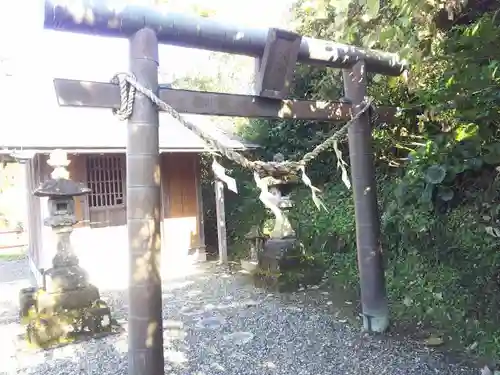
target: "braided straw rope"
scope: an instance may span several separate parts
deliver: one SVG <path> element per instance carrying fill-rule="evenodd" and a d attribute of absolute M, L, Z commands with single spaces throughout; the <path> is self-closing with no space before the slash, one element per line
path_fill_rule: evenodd
<path fill-rule="evenodd" d="M 112 112 L 122 120 L 126 120 L 131 116 L 133 109 L 133 105 L 136 93 L 139 92 L 149 98 L 158 108 L 167 113 L 178 121 L 227 158 L 235 162 L 241 166 L 262 175 L 281 176 L 287 176 L 299 174 L 299 172 L 304 173 L 304 168 L 321 153 L 335 146 L 337 141 L 346 134 L 349 126 L 371 108 L 371 101 L 369 100 L 363 104 L 359 111 L 341 128 L 311 151 L 305 154 L 300 161 L 289 161 L 275 162 L 254 161 L 250 160 L 240 153 L 227 148 L 209 134 L 201 127 L 184 119 L 175 109 L 163 101 L 151 90 L 140 84 L 132 74 L 126 73 L 119 73 L 112 78 L 111 82 L 119 85 L 121 100 L 121 104 L 119 109 L 114 109 Z"/>

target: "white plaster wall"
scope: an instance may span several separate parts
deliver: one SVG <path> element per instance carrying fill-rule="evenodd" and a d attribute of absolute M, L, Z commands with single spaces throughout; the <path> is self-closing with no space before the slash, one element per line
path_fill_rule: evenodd
<path fill-rule="evenodd" d="M 41 233 L 42 239 L 40 242 L 41 246 L 40 255 L 39 265 L 38 265 L 40 269 L 47 269 L 51 267 L 52 263 L 52 259 L 55 254 L 56 248 L 56 244 L 55 237 L 51 228 L 44 225 L 44 219 L 49 216 L 48 207 L 48 198 L 39 198 L 40 202 L 40 209 L 41 213 L 40 218 Z"/>
<path fill-rule="evenodd" d="M 118 226 L 92 229 L 88 227 L 75 229 L 72 235 L 72 241 L 74 249 L 80 260 L 81 264 L 89 274 L 90 281 L 103 290 L 118 290 L 125 289 L 128 284 L 128 275 L 129 267 L 127 226 Z M 193 224 L 188 220 L 179 220 L 176 225 L 162 226 L 162 275 L 163 279 L 180 277 L 200 260 L 204 260 L 204 252 L 202 256 L 197 253 L 188 255 L 189 243 L 185 237 L 177 235 L 182 232 L 180 227 Z M 163 234 L 164 230 L 172 235 L 165 237 Z"/>
<path fill-rule="evenodd" d="M 122 289 L 128 284 L 128 249 L 127 230 L 126 226 L 114 226 L 116 227 L 98 228 L 92 229 L 88 227 L 82 228 L 75 228 L 72 235 L 72 241 L 74 249 L 80 260 L 80 264 L 88 272 L 91 282 L 101 288 L 108 289 Z"/>

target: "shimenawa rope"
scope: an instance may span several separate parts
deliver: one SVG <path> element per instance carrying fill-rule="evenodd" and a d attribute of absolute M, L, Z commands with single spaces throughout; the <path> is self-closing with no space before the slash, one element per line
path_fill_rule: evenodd
<path fill-rule="evenodd" d="M 280 162 L 272 161 L 253 161 L 236 151 L 226 148 L 222 143 L 215 139 L 203 128 L 186 120 L 172 107 L 160 99 L 155 93 L 138 82 L 134 75 L 127 73 L 119 73 L 112 78 L 111 82 L 119 86 L 121 99 L 120 108 L 112 110 L 114 114 L 122 120 L 127 120 L 132 114 L 136 92 L 140 92 L 151 100 L 158 108 L 167 113 L 195 134 L 225 157 L 248 169 L 253 171 L 262 176 L 268 175 L 280 177 L 300 174 L 304 184 L 310 188 L 312 193 L 314 202 L 319 207 L 324 206 L 316 195 L 319 190 L 312 185 L 311 181 L 305 172 L 305 167 L 321 153 L 331 148 L 335 151 L 338 161 L 337 165 L 342 171 L 342 178 L 347 187 L 350 188 L 350 182 L 347 173 L 346 164 L 338 147 L 338 142 L 346 133 L 351 124 L 355 121 L 372 107 L 372 103 L 370 99 L 361 104 L 359 110 L 346 124 L 311 151 L 305 154 L 300 161 L 284 161 Z"/>

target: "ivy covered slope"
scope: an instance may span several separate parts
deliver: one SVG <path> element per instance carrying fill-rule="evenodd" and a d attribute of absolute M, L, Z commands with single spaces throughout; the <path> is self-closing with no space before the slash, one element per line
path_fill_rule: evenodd
<path fill-rule="evenodd" d="M 374 150 L 378 176 L 384 248 L 386 254 L 388 291 L 393 315 L 397 321 L 410 323 L 414 327 L 431 328 L 477 354 L 500 358 L 500 140 L 499 126 L 500 116 L 500 20 L 488 2 L 469 3 L 466 7 L 460 3 L 424 2 L 417 0 L 387 0 L 384 6 L 369 0 L 361 4 L 340 0 L 336 1 L 299 2 L 295 9 L 297 30 L 302 34 L 401 53 L 413 66 L 409 77 L 390 78 L 379 76 L 370 76 L 370 94 L 378 104 L 393 105 L 405 108 L 397 123 L 374 128 Z M 333 265 L 329 275 L 332 284 L 357 289 L 358 279 L 356 264 L 354 212 L 351 193 L 342 185 L 332 153 L 323 155 L 314 165 L 310 174 L 315 184 L 323 187 L 325 202 L 330 212 L 318 212 L 305 192 L 298 192 L 295 216 L 299 234 L 309 255 Z M 331 124 L 290 121 L 252 121 L 245 134 L 263 145 L 267 157 L 279 151 L 291 158 L 296 158 L 325 138 L 332 130 Z M 321 99 L 336 99 L 343 95 L 339 71 L 302 67 L 297 74 L 295 92 L 296 96 Z M 250 179 L 241 194 L 228 200 L 228 224 L 233 241 L 238 243 L 249 226 L 266 217 L 256 203 Z"/>

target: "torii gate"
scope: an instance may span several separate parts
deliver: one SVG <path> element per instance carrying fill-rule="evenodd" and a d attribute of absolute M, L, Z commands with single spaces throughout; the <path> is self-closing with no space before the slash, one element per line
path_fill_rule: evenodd
<path fill-rule="evenodd" d="M 118 5 L 112 0 L 93 1 L 89 0 L 45 0 L 45 28 L 106 36 L 130 38 L 130 73 L 134 74 L 138 82 L 151 90 L 180 113 L 261 118 L 289 118 L 328 121 L 346 120 L 357 114 L 365 100 L 367 72 L 398 76 L 408 68 L 396 55 L 320 40 L 303 37 L 291 32 L 274 29 L 253 29 L 221 24 L 211 19 L 169 12 L 167 7 L 128 5 Z M 127 219 L 130 261 L 129 308 L 129 375 L 157 375 L 163 372 L 163 353 L 161 291 L 161 280 L 156 260 L 160 250 L 160 211 L 161 207 L 158 171 L 158 108 L 145 95 L 137 94 L 127 128 Z M 380 221 L 378 212 L 371 140 L 370 113 L 363 113 L 348 129 L 351 171 L 355 208 L 358 258 L 364 328 L 369 331 L 384 331 L 389 325 L 389 316 L 380 243 Z M 259 63 L 257 96 L 239 95 L 168 89 L 158 89 L 158 43 L 175 45 L 256 57 Z M 345 96 L 351 103 L 344 103 L 285 100 L 296 62 L 343 69 Z M 65 106 L 103 107 L 116 109 L 120 107 L 120 92 L 117 84 L 56 79 L 55 86 L 59 104 Z M 382 107 L 379 114 L 380 121 L 387 122 L 393 117 L 395 110 Z"/>

